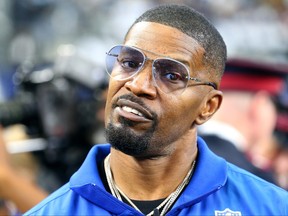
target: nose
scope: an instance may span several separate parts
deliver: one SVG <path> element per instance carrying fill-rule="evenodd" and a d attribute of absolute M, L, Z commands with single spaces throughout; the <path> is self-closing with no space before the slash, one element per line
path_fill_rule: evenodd
<path fill-rule="evenodd" d="M 134 76 L 125 83 L 125 88 L 132 92 L 133 93 L 138 96 L 146 97 L 150 99 L 156 98 L 157 90 L 154 83 L 152 75 L 152 67 L 151 63 L 146 62 L 146 65 Z"/>

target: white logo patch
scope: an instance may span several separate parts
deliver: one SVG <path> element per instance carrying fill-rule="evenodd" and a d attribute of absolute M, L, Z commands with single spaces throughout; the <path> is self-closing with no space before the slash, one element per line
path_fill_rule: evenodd
<path fill-rule="evenodd" d="M 226 208 L 226 209 L 222 211 L 216 210 L 215 211 L 215 216 L 242 216 L 241 212 L 239 211 L 233 211 L 228 208 Z"/>

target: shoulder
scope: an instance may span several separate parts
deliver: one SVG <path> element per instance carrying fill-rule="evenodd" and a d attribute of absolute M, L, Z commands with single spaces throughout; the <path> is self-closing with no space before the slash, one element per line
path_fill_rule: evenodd
<path fill-rule="evenodd" d="M 54 209 L 61 209 L 62 206 L 62 209 L 64 204 L 65 203 L 61 202 L 61 200 L 65 200 L 68 195 L 69 197 L 69 193 L 72 193 L 71 188 L 70 190 L 69 185 L 68 183 L 66 184 L 51 194 L 45 199 L 41 202 L 25 213 L 24 215 L 47 215 L 49 214 L 49 210 Z"/>
<path fill-rule="evenodd" d="M 226 184 L 229 189 L 235 192 L 236 191 L 244 196 L 245 193 L 249 195 L 251 199 L 256 199 L 260 202 L 264 202 L 266 201 L 272 205 L 278 203 L 283 203 L 288 201 L 288 192 L 281 188 L 251 173 L 232 164 L 227 161 L 227 180 Z M 274 197 L 272 202 L 271 197 Z M 287 202 L 286 206 L 288 206 Z"/>
<path fill-rule="evenodd" d="M 216 210 L 223 210 L 228 208 L 233 211 L 237 211 L 242 212 L 243 215 L 288 215 L 288 192 L 281 188 L 267 181 L 262 179 L 251 173 L 228 162 L 226 163 L 227 170 L 226 175 L 227 177 L 225 183 L 220 187 L 218 191 L 208 198 L 209 202 L 214 206 Z"/>
<path fill-rule="evenodd" d="M 76 191 L 77 188 L 81 188 L 82 186 L 94 184 L 102 188 L 104 187 L 101 181 L 98 170 L 97 163 L 103 160 L 109 154 L 110 150 L 110 144 L 97 144 L 90 150 L 88 154 L 80 168 L 71 177 L 69 182 L 60 188 L 50 195 L 45 199 L 23 215 L 75 215 L 76 208 L 80 212 L 86 212 L 87 208 L 84 207 L 89 205 L 90 202 L 85 202 L 84 195 L 87 191 L 81 189 Z M 89 175 L 86 174 L 89 173 Z"/>

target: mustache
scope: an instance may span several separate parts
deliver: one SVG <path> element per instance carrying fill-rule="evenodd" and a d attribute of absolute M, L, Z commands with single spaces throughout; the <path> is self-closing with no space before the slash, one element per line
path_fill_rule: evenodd
<path fill-rule="evenodd" d="M 138 104 L 145 108 L 147 110 L 152 114 L 152 118 L 155 119 L 157 119 L 157 114 L 150 109 L 140 98 L 135 96 L 131 94 L 127 94 L 119 96 L 113 104 L 112 106 L 113 108 L 117 107 L 117 101 L 121 99 L 125 99 Z"/>

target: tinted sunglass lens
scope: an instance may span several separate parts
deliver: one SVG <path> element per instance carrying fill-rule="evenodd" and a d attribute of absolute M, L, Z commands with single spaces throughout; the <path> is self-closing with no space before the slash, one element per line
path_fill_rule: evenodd
<path fill-rule="evenodd" d="M 125 46 L 115 46 L 107 53 L 106 60 L 106 69 L 110 76 L 116 79 L 121 80 L 129 78 L 139 71 L 141 68 L 145 60 L 145 56 L 138 50 L 131 47 Z"/>
<path fill-rule="evenodd" d="M 154 61 L 153 68 L 153 74 L 156 84 L 163 92 L 168 93 L 172 92 L 173 91 L 181 91 L 185 89 L 187 85 L 188 79 L 188 71 L 186 67 L 181 63 L 170 59 L 157 59 Z"/>
<path fill-rule="evenodd" d="M 110 76 L 113 69 L 116 62 L 118 56 L 121 50 L 121 46 L 116 46 L 112 48 L 107 52 L 106 59 L 106 69 L 109 75 L 110 73 Z"/>

